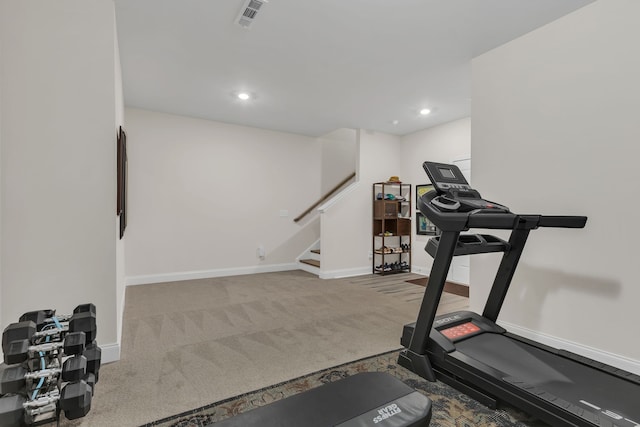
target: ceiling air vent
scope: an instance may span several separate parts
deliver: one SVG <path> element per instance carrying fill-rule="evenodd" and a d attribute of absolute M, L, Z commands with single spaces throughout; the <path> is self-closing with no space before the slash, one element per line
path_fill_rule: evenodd
<path fill-rule="evenodd" d="M 260 9 L 268 1 L 264 0 L 248 0 L 243 3 L 243 6 L 236 22 L 241 26 L 245 28 L 249 28 L 255 19 Z"/>

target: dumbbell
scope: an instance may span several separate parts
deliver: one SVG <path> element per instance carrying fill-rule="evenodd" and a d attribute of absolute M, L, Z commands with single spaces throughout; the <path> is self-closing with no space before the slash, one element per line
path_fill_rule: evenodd
<path fill-rule="evenodd" d="M 60 354 L 61 349 L 64 354 L 69 356 L 83 353 L 85 349 L 86 335 L 84 332 L 72 332 L 65 335 L 64 341 L 48 342 L 37 345 L 30 345 L 30 339 L 22 339 L 11 341 L 4 349 L 4 360 L 7 365 L 20 363 L 37 356 L 41 358 L 46 354 L 48 358 L 55 351 Z"/>
<path fill-rule="evenodd" d="M 83 380 L 89 384 L 92 388 L 92 394 L 95 388 L 95 374 L 87 371 L 87 361 L 85 357 L 81 355 L 69 358 L 64 362 L 62 368 L 48 368 L 30 372 L 25 369 L 21 364 L 5 366 L 0 377 L 0 394 L 21 393 L 30 393 L 36 389 L 45 389 L 52 384 L 57 384 L 59 380 L 62 382 L 71 382 Z"/>
<path fill-rule="evenodd" d="M 72 315 L 56 315 L 56 309 L 47 309 L 32 311 L 23 314 L 19 319 L 19 321 L 31 320 L 35 322 L 38 328 L 40 328 L 49 323 L 56 322 L 52 319 L 56 317 L 59 322 L 66 322 L 75 314 L 86 312 L 96 314 L 96 309 L 95 305 L 91 303 L 77 305 Z"/>
<path fill-rule="evenodd" d="M 97 383 L 99 379 L 99 372 L 101 365 L 101 348 L 98 346 L 96 341 L 92 341 L 92 342 L 86 345 L 83 355 L 87 360 L 87 373 L 91 373 L 95 375 L 95 379 L 94 382 Z"/>
<path fill-rule="evenodd" d="M 5 363 L 9 365 L 20 364 L 26 360 L 30 370 L 36 372 L 42 369 L 42 359 L 46 360 L 44 366 L 49 366 L 49 361 L 62 355 L 58 351 L 62 348 L 64 355 L 73 357 L 57 362 L 58 366 L 62 363 L 63 381 L 70 381 L 78 380 L 82 378 L 93 386 L 98 381 L 101 364 L 101 349 L 94 340 L 85 348 L 83 332 L 69 333 L 63 343 L 48 343 L 36 346 L 28 346 L 28 340 L 14 341 L 5 355 Z M 81 366 L 82 374 L 72 374 L 78 371 Z M 10 391 L 1 391 L 0 393 L 7 393 Z M 86 374 L 93 374 L 88 378 Z"/>
<path fill-rule="evenodd" d="M 36 325 L 33 321 L 27 320 L 16 323 L 13 323 L 9 325 L 4 329 L 2 337 L 2 349 L 5 355 L 10 344 L 15 341 L 20 341 L 25 339 L 30 340 L 32 336 L 37 332 Z"/>
<path fill-rule="evenodd" d="M 0 397 L 0 425 L 8 427 L 20 427 L 23 425 L 24 411 L 24 405 L 26 402 L 26 398 L 21 395 L 10 395 L 6 396 Z"/>
<path fill-rule="evenodd" d="M 56 388 L 36 399 L 30 400 L 21 394 L 8 395 L 0 397 L 0 425 L 4 427 L 22 427 L 24 423 L 29 424 L 41 423 L 48 420 L 53 420 L 57 418 L 58 409 L 64 411 L 66 419 L 72 420 L 83 417 L 90 411 L 92 398 L 92 388 L 87 382 L 81 380 L 65 384 L 60 393 Z"/>
<path fill-rule="evenodd" d="M 29 312 L 22 315 L 17 323 L 13 323 L 6 327 L 3 333 L 2 346 L 4 352 L 9 343 L 15 340 L 28 339 L 43 337 L 53 338 L 53 340 L 61 339 L 61 333 L 83 331 L 86 335 L 86 343 L 89 343 L 95 339 L 97 330 L 96 323 L 96 306 L 90 303 L 80 305 L 75 308 L 73 315 L 67 315 L 55 316 L 55 310 L 41 310 Z M 49 328 L 50 324 L 56 326 L 55 328 Z"/>
<path fill-rule="evenodd" d="M 48 309 L 28 312 L 23 314 L 19 319 L 19 323 L 26 321 L 33 321 L 38 331 L 34 336 L 54 335 L 61 332 L 71 331 L 72 332 L 81 331 L 85 332 L 88 343 L 95 339 L 97 330 L 96 323 L 96 309 L 95 305 L 91 303 L 78 305 L 74 310 L 72 315 L 56 315 L 54 310 Z M 49 329 L 52 324 L 57 327 Z M 59 324 L 63 329 L 58 328 Z"/>

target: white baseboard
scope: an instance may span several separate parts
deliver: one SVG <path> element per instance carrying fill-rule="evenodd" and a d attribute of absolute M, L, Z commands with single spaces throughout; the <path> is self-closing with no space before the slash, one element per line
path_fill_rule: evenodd
<path fill-rule="evenodd" d="M 299 269 L 315 275 L 318 276 L 320 275 L 320 268 L 304 263 L 300 262 L 299 262 L 298 261 L 297 268 Z"/>
<path fill-rule="evenodd" d="M 230 276 L 272 272 L 285 271 L 298 269 L 298 263 L 288 263 L 286 264 L 275 264 L 269 265 L 234 268 L 192 271 L 151 275 L 131 276 L 125 278 L 125 282 L 126 286 L 168 282 L 190 280 Z"/>
<path fill-rule="evenodd" d="M 120 344 L 116 343 L 111 343 L 113 344 L 100 345 L 101 351 L 101 364 L 111 363 L 120 360 Z"/>
<path fill-rule="evenodd" d="M 119 325 L 117 333 L 117 342 L 122 342 L 122 334 L 124 326 L 123 324 L 124 322 L 124 309 L 126 301 L 126 281 L 125 283 L 125 288 L 122 293 L 120 304 L 117 311 L 118 311 L 118 325 Z"/>
<path fill-rule="evenodd" d="M 349 277 L 370 274 L 371 272 L 371 265 L 366 267 L 362 267 L 349 269 L 342 269 L 327 271 L 322 271 L 319 277 L 322 279 L 329 279 Z"/>
<path fill-rule="evenodd" d="M 508 331 L 523 337 L 558 349 L 562 349 L 606 364 L 635 374 L 640 376 L 640 361 L 636 360 L 598 349 L 538 332 L 506 322 L 498 321 L 497 323 Z"/>
<path fill-rule="evenodd" d="M 412 266 L 412 272 L 416 274 L 419 274 L 427 276 L 430 274 L 430 269 L 425 267 Z"/>

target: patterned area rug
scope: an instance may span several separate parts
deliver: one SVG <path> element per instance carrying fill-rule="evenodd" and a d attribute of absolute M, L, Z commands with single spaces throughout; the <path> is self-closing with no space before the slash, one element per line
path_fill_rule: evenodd
<path fill-rule="evenodd" d="M 201 427 L 268 404 L 287 397 L 360 372 L 384 372 L 394 375 L 410 386 L 428 396 L 432 401 L 432 418 L 430 426 L 437 427 L 474 427 L 478 426 L 497 427 L 517 427 L 526 426 L 543 427 L 547 425 L 511 407 L 502 407 L 497 410 L 493 410 L 439 381 L 432 383 L 397 365 L 398 350 L 324 370 L 289 381 L 221 401 L 180 414 L 147 424 L 143 427 Z"/>

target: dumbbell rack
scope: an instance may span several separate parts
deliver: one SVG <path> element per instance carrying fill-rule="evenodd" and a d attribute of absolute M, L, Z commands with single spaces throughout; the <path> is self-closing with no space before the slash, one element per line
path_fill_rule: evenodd
<path fill-rule="evenodd" d="M 77 306 L 72 315 L 56 315 L 54 310 L 44 310 L 29 312 L 20 317 L 19 322 L 10 324 L 3 332 L 2 345 L 4 356 L 4 363 L 0 364 L 0 427 L 20 427 L 26 425 L 36 425 L 59 420 L 62 410 L 68 420 L 84 417 L 90 411 L 92 398 L 99 375 L 101 351 L 96 342 L 96 308 L 92 303 Z"/>

